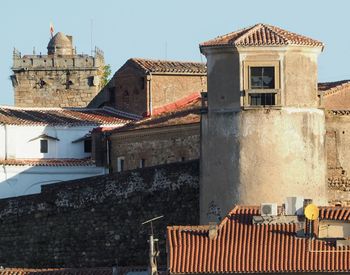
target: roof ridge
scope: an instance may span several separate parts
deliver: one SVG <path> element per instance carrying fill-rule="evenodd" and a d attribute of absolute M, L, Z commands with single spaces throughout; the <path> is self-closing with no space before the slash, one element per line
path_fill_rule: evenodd
<path fill-rule="evenodd" d="M 154 62 L 170 62 L 187 63 L 193 63 L 205 65 L 205 62 L 194 61 L 188 60 L 171 60 L 161 59 L 145 58 L 131 58 L 128 60 L 135 60 L 133 61 L 140 60 Z"/>
<path fill-rule="evenodd" d="M 242 34 L 238 37 L 234 43 L 236 45 L 241 43 L 245 38 L 253 33 L 265 25 L 261 23 L 259 23 L 254 25 L 248 30 L 248 31 Z"/>

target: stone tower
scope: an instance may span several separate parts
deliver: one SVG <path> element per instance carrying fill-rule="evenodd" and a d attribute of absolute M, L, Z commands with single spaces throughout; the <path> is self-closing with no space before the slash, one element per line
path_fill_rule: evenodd
<path fill-rule="evenodd" d="M 300 196 L 313 199 L 315 203 L 323 205 L 327 203 L 326 192 L 325 120 L 324 110 L 320 109 L 317 91 L 317 59 L 324 46 L 321 42 L 270 25 L 258 24 L 257 25 L 221 36 L 200 45 L 201 52 L 207 57 L 208 79 L 207 111 L 203 113 L 201 125 L 200 213 L 201 223 L 223 218 L 234 204 L 256 205 L 260 203 L 283 203 L 287 196 Z"/>
<path fill-rule="evenodd" d="M 26 55 L 22 56 L 17 50 L 14 50 L 13 57 L 13 65 L 12 69 L 14 73 L 11 78 L 14 89 L 15 99 L 15 106 L 24 107 L 85 107 L 96 95 L 101 90 L 100 78 L 104 64 L 104 59 L 102 51 L 96 48 L 95 55 L 91 56 L 84 54 L 76 54 L 73 46 L 72 37 L 59 32 L 51 38 L 47 47 L 48 51 L 47 55 L 38 54 Z"/>

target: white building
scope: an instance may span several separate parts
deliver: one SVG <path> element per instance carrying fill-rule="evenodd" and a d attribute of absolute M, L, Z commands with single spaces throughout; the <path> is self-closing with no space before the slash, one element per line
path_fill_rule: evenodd
<path fill-rule="evenodd" d="M 104 167 L 97 167 L 91 159 L 91 144 L 90 131 L 96 127 L 120 127 L 133 120 L 138 119 L 136 116 L 107 107 L 100 109 L 72 108 L 34 108 L 0 107 L 0 198 L 18 196 L 40 192 L 40 185 L 104 174 L 108 172 Z"/>

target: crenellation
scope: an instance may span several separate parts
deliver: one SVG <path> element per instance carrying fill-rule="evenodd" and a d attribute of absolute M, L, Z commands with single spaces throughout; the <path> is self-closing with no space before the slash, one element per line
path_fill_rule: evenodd
<path fill-rule="evenodd" d="M 50 40 L 47 55 L 22 55 L 16 48 L 13 53 L 13 64 L 12 69 L 14 73 L 11 78 L 15 92 L 15 105 L 21 107 L 86 107 L 91 100 L 97 95 L 101 88 L 100 76 L 102 73 L 104 62 L 103 52 L 97 49 L 94 56 L 83 54 L 75 54 L 72 43 L 72 37 L 59 33 Z"/>

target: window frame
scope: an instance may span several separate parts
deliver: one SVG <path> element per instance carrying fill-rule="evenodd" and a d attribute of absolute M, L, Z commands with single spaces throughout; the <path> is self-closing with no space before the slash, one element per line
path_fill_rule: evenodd
<path fill-rule="evenodd" d="M 48 139 L 40 139 L 40 153 L 45 154 L 47 154 L 49 151 L 49 143 Z M 46 145 L 44 146 L 43 147 L 43 143 L 44 141 Z M 47 150 L 44 150 L 45 149 Z"/>
<path fill-rule="evenodd" d="M 84 149 L 84 153 L 91 153 L 92 151 L 92 140 L 91 138 L 89 139 L 84 139 L 83 143 Z"/>
<path fill-rule="evenodd" d="M 281 107 L 281 98 L 280 79 L 281 75 L 280 70 L 280 61 L 275 61 L 244 61 L 243 70 L 244 68 L 243 77 L 243 92 L 241 98 L 241 106 L 245 107 L 254 108 L 277 107 Z M 251 67 L 274 67 L 274 89 L 267 89 L 251 88 Z M 275 104 L 273 105 L 251 105 L 251 94 L 274 94 L 275 96 L 274 100 Z"/>

